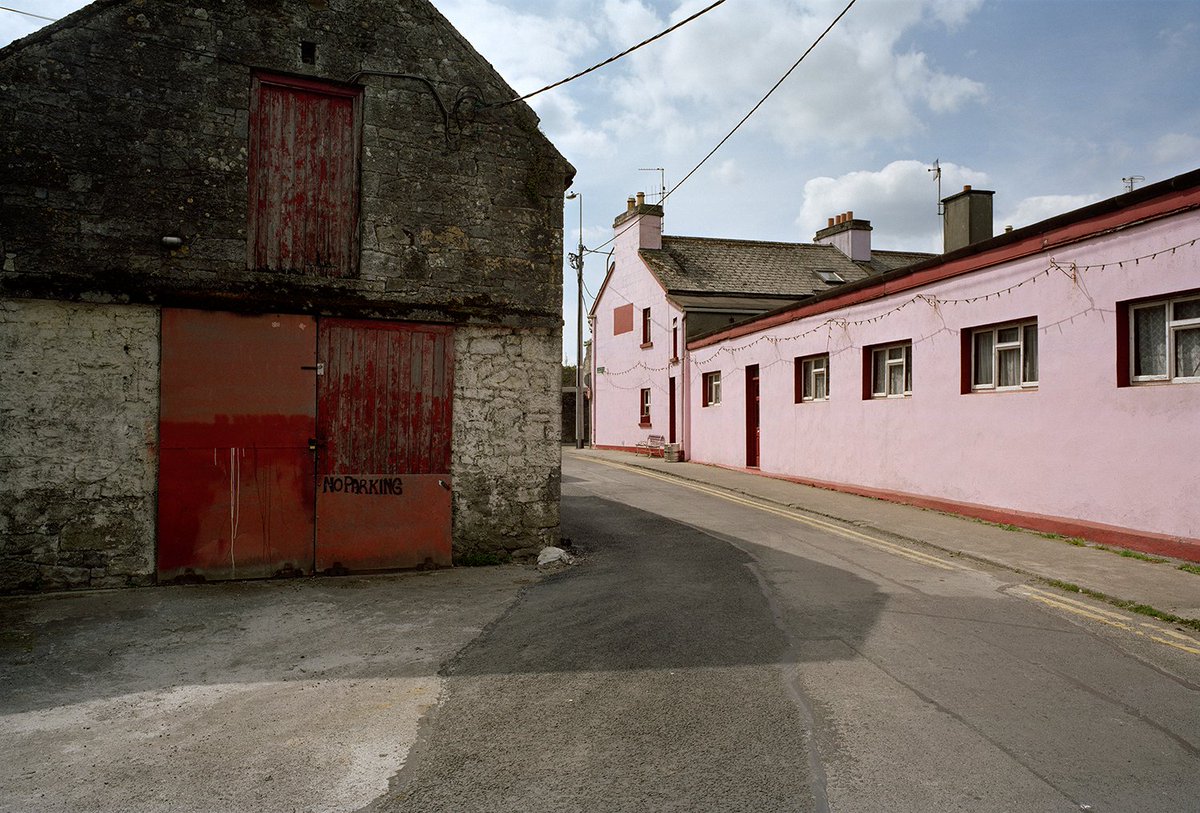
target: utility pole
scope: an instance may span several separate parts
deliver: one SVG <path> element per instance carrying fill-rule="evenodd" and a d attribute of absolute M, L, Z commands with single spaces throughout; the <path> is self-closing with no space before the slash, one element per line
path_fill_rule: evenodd
<path fill-rule="evenodd" d="M 584 446 L 583 398 L 584 400 L 583 373 L 583 277 L 585 247 L 583 241 L 583 193 L 572 192 L 566 195 L 567 200 L 579 199 L 579 217 L 578 254 L 568 254 L 571 267 L 577 271 L 577 347 L 576 370 L 575 415 L 575 447 L 581 450 Z"/>

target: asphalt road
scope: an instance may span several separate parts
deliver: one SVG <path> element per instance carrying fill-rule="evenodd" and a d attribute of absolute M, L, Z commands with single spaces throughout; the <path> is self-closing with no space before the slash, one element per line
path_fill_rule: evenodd
<path fill-rule="evenodd" d="M 919 546 L 742 497 L 565 455 L 563 525 L 582 563 L 532 587 L 444 670 L 442 702 L 426 719 L 404 769 L 372 809 L 390 811 L 996 811 L 1200 811 L 1200 657 L 1174 645 L 1167 627 L 1132 635 L 1139 619 L 1118 619 L 1115 612 Z"/>

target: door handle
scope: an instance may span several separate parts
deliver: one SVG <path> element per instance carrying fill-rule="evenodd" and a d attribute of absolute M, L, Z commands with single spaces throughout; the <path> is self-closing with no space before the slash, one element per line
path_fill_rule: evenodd
<path fill-rule="evenodd" d="M 308 447 L 309 451 L 314 452 L 318 451 L 319 448 L 323 448 L 327 445 L 326 441 L 311 437 L 308 440 Z"/>

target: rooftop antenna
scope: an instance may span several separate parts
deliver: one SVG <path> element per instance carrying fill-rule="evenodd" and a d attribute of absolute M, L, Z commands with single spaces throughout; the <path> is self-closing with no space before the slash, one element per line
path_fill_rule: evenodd
<path fill-rule="evenodd" d="M 941 217 L 944 213 L 942 198 L 942 191 L 941 186 L 942 174 L 942 170 L 940 166 L 940 159 L 935 159 L 932 167 L 927 169 L 928 172 L 933 172 L 937 186 L 937 214 Z"/>
<path fill-rule="evenodd" d="M 1125 186 L 1125 192 L 1129 193 L 1133 191 L 1137 182 L 1141 182 L 1146 180 L 1144 176 L 1138 175 L 1132 175 L 1127 177 L 1123 177 L 1122 180 Z"/>
<path fill-rule="evenodd" d="M 659 167 L 655 167 L 653 168 L 639 168 L 639 171 L 644 172 L 658 172 L 660 175 L 660 181 L 658 193 L 658 202 L 660 205 L 664 202 L 666 192 L 665 175 L 665 168 Z"/>

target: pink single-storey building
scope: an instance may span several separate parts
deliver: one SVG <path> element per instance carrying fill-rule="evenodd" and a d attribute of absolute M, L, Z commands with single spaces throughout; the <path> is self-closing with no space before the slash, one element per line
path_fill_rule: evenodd
<path fill-rule="evenodd" d="M 612 262 L 589 316 L 593 335 L 590 368 L 593 445 L 603 448 L 632 450 L 652 434 L 688 449 L 690 437 L 688 404 L 694 389 L 687 343 L 694 338 L 790 304 L 805 301 L 836 286 L 865 279 L 932 256 L 915 252 L 870 251 L 870 222 L 856 219 L 850 211 L 830 220 L 829 227 L 818 233 L 813 243 L 787 243 L 670 236 L 662 234 L 663 207 L 646 203 L 640 193 L 615 221 Z"/>
<path fill-rule="evenodd" d="M 801 302 L 688 341 L 685 368 L 679 370 L 686 453 L 692 461 L 756 471 L 808 483 L 1200 561 L 1200 245 L 1200 171 L 1196 171 L 991 238 L 991 193 L 968 189 L 946 200 L 947 253 L 841 285 Z M 604 400 L 611 387 L 601 373 L 597 380 L 596 441 L 616 443 Z M 602 323 L 597 325 L 598 365 L 625 363 L 605 360 Z"/>

